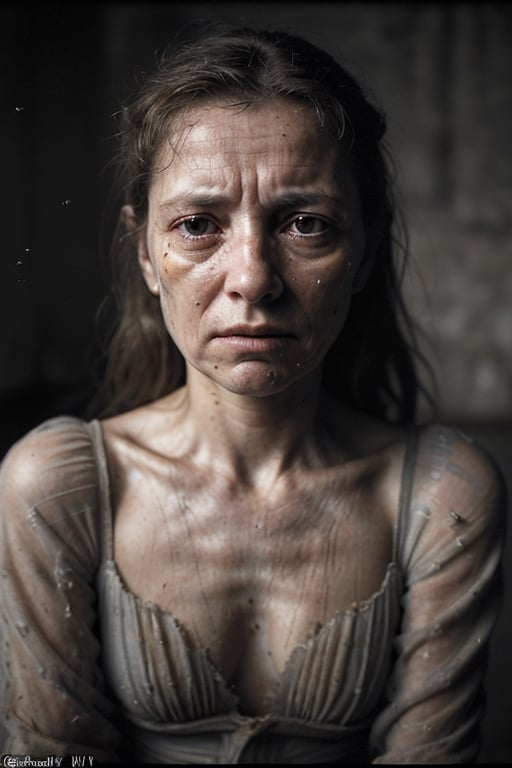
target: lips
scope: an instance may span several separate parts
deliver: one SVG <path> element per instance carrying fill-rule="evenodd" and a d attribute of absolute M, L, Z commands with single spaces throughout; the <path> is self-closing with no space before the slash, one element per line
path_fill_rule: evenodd
<path fill-rule="evenodd" d="M 289 333 L 273 326 L 265 325 L 244 325 L 246 324 L 232 326 L 223 331 L 221 331 L 216 335 L 224 337 L 229 336 L 248 336 L 252 337 L 271 336 L 289 336 Z"/>
<path fill-rule="evenodd" d="M 215 335 L 217 339 L 222 344 L 244 351 L 252 353 L 259 352 L 266 352 L 282 348 L 283 344 L 292 338 L 291 334 L 273 326 L 261 325 L 255 326 L 241 325 L 237 325 L 224 330 Z"/>

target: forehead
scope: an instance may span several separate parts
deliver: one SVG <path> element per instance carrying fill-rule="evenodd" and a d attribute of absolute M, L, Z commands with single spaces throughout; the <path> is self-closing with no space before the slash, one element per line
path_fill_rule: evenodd
<path fill-rule="evenodd" d="M 223 102 L 208 102 L 190 109 L 173 122 L 172 129 L 159 154 L 154 182 L 162 175 L 174 177 L 185 174 L 190 178 L 214 181 L 234 169 L 242 173 L 257 170 L 267 175 L 281 176 L 283 183 L 301 184 L 319 176 L 335 178 L 350 175 L 349 157 L 345 145 L 327 134 L 320 125 L 312 107 L 295 101 L 283 99 L 246 105 Z"/>

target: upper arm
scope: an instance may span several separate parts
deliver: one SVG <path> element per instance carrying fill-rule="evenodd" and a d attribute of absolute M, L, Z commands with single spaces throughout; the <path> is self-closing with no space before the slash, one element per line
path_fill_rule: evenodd
<path fill-rule="evenodd" d="M 423 429 L 420 437 L 412 496 L 401 555 L 405 577 L 402 626 L 396 641 L 397 656 L 389 689 L 390 702 L 376 724 L 375 733 L 384 754 L 381 760 L 437 762 L 473 759 L 478 751 L 479 723 L 482 712 L 482 685 L 489 639 L 498 614 L 501 584 L 501 560 L 504 538 L 505 487 L 501 474 L 493 460 L 478 446 L 454 430 L 438 427 Z"/>
<path fill-rule="evenodd" d="M 60 752 L 81 746 L 101 756 L 109 730 L 105 719 L 109 706 L 101 691 L 101 673 L 98 665 L 99 645 L 93 630 L 96 619 L 94 579 L 99 560 L 96 472 L 88 434 L 79 421 L 61 419 L 31 432 L 11 449 L 2 463 L 0 475 L 0 560 L 2 575 L 2 630 L 6 663 L 5 721 L 10 734 L 7 746 L 12 751 L 24 741 L 26 751 L 44 749 L 45 741 Z"/>

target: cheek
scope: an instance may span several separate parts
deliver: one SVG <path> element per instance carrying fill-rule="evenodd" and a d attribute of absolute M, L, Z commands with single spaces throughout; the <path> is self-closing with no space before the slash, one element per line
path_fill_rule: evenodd
<path fill-rule="evenodd" d="M 319 314 L 320 322 L 324 323 L 325 332 L 336 337 L 342 329 L 350 308 L 355 280 L 363 258 L 364 250 L 364 234 L 362 226 L 356 226 L 351 238 L 347 239 L 341 253 L 338 252 L 336 267 L 332 269 L 326 268 L 325 274 L 317 274 L 316 285 L 318 290 Z"/>
<path fill-rule="evenodd" d="M 163 284 L 168 285 L 180 279 L 186 271 L 183 265 L 181 265 L 171 256 L 168 248 L 163 251 L 160 260 L 160 266 L 159 270 Z"/>
<path fill-rule="evenodd" d="M 310 290 L 310 305 L 314 314 L 318 317 L 321 322 L 330 323 L 337 323 L 341 317 L 341 323 L 347 312 L 351 297 L 352 275 L 352 269 L 349 260 L 341 269 L 325 274 L 318 274 L 313 279 L 313 286 Z"/>
<path fill-rule="evenodd" d="M 351 292 L 344 287 L 335 290 L 324 292 L 314 321 L 317 333 L 323 338 L 328 346 L 338 335 L 342 329 L 349 310 L 351 297 Z"/>
<path fill-rule="evenodd" d="M 207 293 L 218 282 L 217 277 L 218 270 L 211 261 L 196 262 L 176 256 L 169 247 L 163 250 L 158 266 L 158 270 L 162 284 L 169 289 L 174 289 L 175 286 L 180 286 L 180 293 L 194 292 L 198 294 L 202 292 Z"/>
<path fill-rule="evenodd" d="M 168 331 L 178 345 L 185 344 L 192 339 L 203 312 L 211 300 L 212 280 L 201 267 L 182 264 L 171 258 L 170 254 L 164 252 L 164 256 L 160 264 L 160 304 L 165 323 Z"/>

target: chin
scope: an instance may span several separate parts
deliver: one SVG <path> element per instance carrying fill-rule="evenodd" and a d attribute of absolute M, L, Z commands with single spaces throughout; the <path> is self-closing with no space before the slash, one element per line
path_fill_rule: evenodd
<path fill-rule="evenodd" d="M 243 396 L 258 398 L 264 398 L 280 394 L 296 386 L 311 370 L 300 370 L 300 366 L 296 365 L 293 371 L 279 366 L 257 361 L 251 361 L 246 363 L 240 364 L 225 377 L 211 377 L 230 392 Z"/>

